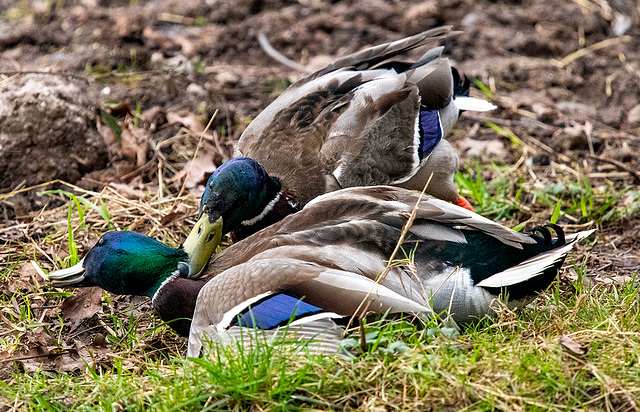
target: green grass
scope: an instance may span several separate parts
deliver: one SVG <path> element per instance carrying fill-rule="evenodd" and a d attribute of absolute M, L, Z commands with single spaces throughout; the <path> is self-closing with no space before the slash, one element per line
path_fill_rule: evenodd
<path fill-rule="evenodd" d="M 67 237 L 69 248 L 69 256 L 63 260 L 58 257 L 59 263 L 63 267 L 69 267 L 78 263 L 80 259 L 77 245 L 74 236 L 74 230 L 84 231 L 88 226 L 85 220 L 85 215 L 89 209 L 93 209 L 104 221 L 109 229 L 113 229 L 113 225 L 106 205 L 103 200 L 99 197 L 100 206 L 91 202 L 86 198 L 81 196 L 77 196 L 68 191 L 61 190 L 42 191 L 42 195 L 54 195 L 59 194 L 69 198 L 69 204 L 67 218 Z M 74 205 L 78 216 L 78 221 L 77 228 L 74 223 Z"/>
<path fill-rule="evenodd" d="M 521 178 L 514 178 L 509 172 L 508 168 L 499 166 L 494 164 L 491 168 L 477 163 L 466 167 L 465 171 L 460 172 L 455 175 L 455 181 L 463 195 L 471 197 L 474 202 L 474 207 L 477 213 L 495 220 L 499 220 L 504 218 L 508 219 L 512 217 L 514 212 L 521 209 L 518 205 L 522 194 L 522 190 L 519 186 L 522 182 Z M 489 169 L 498 176 L 488 181 L 483 176 L 483 172 Z"/>
<path fill-rule="evenodd" d="M 548 214 L 548 218 L 552 223 L 577 224 L 592 222 L 599 224 L 613 224 L 628 216 L 638 213 L 640 209 L 640 191 L 637 186 L 624 186 L 606 185 L 593 187 L 587 178 L 580 178 L 576 180 L 565 180 L 557 183 L 547 184 L 540 189 L 529 184 L 521 172 L 510 167 L 496 164 L 482 165 L 475 163 L 455 175 L 455 180 L 462 194 L 470 198 L 477 213 L 497 221 L 513 219 L 516 212 L 534 213 L 539 210 Z M 487 179 L 485 175 L 492 176 Z"/>
<path fill-rule="evenodd" d="M 16 259 L 13 258 L 11 252 L 9 252 L 6 259 L 4 263 L 0 263 L 0 281 L 5 281 L 10 278 L 12 274 L 17 268 L 20 263 L 24 260 L 25 255 L 23 254 Z"/>
<path fill-rule="evenodd" d="M 111 364 L 89 367 L 85 373 L 76 375 L 41 370 L 33 373 L 14 372 L 11 378 L 0 382 L 0 395 L 6 399 L 19 399 L 22 410 L 112 410 L 112 404 L 117 404 L 116 410 L 229 410 L 367 409 L 382 407 L 391 410 L 429 409 L 446 406 L 476 410 L 616 410 L 640 401 L 640 292 L 632 283 L 593 287 L 583 284 L 581 268 L 576 269 L 581 276 L 576 283 L 557 283 L 531 306 L 514 313 L 504 308 L 497 317 L 463 329 L 457 338 L 449 338 L 435 323 L 424 327 L 403 321 L 384 321 L 367 326 L 367 351 L 351 359 L 336 356 L 298 355 L 280 347 L 260 346 L 240 350 L 229 348 L 215 352 L 205 359 L 184 359 L 167 351 L 151 358 L 141 347 L 135 325 L 120 336 L 126 342 L 112 343 L 117 352 Z M 559 343 L 559 335 L 564 335 L 589 350 L 584 355 L 576 354 Z M 359 343 L 352 346 L 361 351 Z"/>

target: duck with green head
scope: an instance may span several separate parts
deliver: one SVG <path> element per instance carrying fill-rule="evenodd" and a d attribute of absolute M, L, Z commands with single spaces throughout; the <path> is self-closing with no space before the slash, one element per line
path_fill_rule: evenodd
<path fill-rule="evenodd" d="M 278 222 L 216 254 L 200 277 L 193 279 L 185 264 L 189 257 L 184 250 L 170 248 L 148 237 L 130 232 L 107 232 L 77 266 L 50 274 L 53 286 L 96 285 L 115 293 L 131 293 L 151 297 L 155 310 L 164 321 L 180 320 L 169 324 L 181 334 L 186 335 L 190 318 L 190 355 L 197 356 L 203 341 L 248 328 L 275 330 L 291 320 L 315 328 L 318 322 L 360 314 L 363 309 L 375 313 L 400 312 L 428 316 L 445 312 L 458 322 L 470 322 L 491 313 L 495 299 L 504 294 L 510 307 L 521 306 L 549 286 L 575 242 L 593 231 L 565 236 L 560 228 L 553 226 L 558 237 L 553 241 L 549 227 L 537 227 L 533 233 L 518 233 L 460 207 L 401 188 L 377 186 L 345 189 L 326 194 L 307 204 L 303 210 Z M 415 209 L 415 217 L 395 258 L 406 260 L 388 267 L 387 262 L 395 249 L 408 218 Z M 339 333 L 322 338 L 336 340 Z"/>
<path fill-rule="evenodd" d="M 233 156 L 242 158 L 224 165 L 219 172 L 211 176 L 201 204 L 199 221 L 193 229 L 186 245 L 197 257 L 197 266 L 191 268 L 194 274 L 200 271 L 223 235 L 230 231 L 234 240 L 239 240 L 300 209 L 307 203 L 321 194 L 347 187 L 381 185 L 392 185 L 422 191 L 428 181 L 426 193 L 471 209 L 471 205 L 460 196 L 453 177 L 458 168 L 458 156 L 445 138 L 457 120 L 461 110 L 489 110 L 495 107 L 485 101 L 468 97 L 469 82 L 452 69 L 447 58 L 442 57 L 443 47 L 432 48 L 412 62 L 394 61 L 395 57 L 450 35 L 450 27 L 440 27 L 403 39 L 369 48 L 337 60 L 326 67 L 301 79 L 286 90 L 254 119 L 241 136 Z"/>
<path fill-rule="evenodd" d="M 151 299 L 155 312 L 183 337 L 188 335 L 197 295 L 206 282 L 205 278 L 196 280 L 188 279 L 188 254 L 181 248 L 172 248 L 154 239 L 139 233 L 127 231 L 113 231 L 103 235 L 79 263 L 71 267 L 51 273 L 50 277 L 54 286 L 61 287 L 71 287 L 98 286 L 114 294 L 145 296 Z"/>

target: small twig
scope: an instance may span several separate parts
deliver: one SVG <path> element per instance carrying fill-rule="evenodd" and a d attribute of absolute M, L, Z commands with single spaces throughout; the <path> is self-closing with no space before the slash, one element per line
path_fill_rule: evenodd
<path fill-rule="evenodd" d="M 164 22 L 189 26 L 193 25 L 196 19 L 189 17 L 172 13 L 163 12 L 159 14 L 158 21 L 160 22 Z"/>
<path fill-rule="evenodd" d="M 10 198 L 20 193 L 29 191 L 38 188 L 44 187 L 56 183 L 67 184 L 67 183 L 61 180 L 57 179 L 51 181 L 24 188 L 16 189 L 8 193 L 0 194 L 0 201 L 6 199 Z"/>
<path fill-rule="evenodd" d="M 54 352 L 52 353 L 33 355 L 20 357 L 3 359 L 4 360 L 0 360 L 0 363 L 10 362 L 17 361 L 21 361 L 33 359 L 43 357 L 53 356 L 57 356 L 65 354 L 74 351 L 73 349 L 62 349 L 58 352 Z"/>
<path fill-rule="evenodd" d="M 118 336 L 116 332 L 103 321 L 102 319 L 98 318 L 98 323 L 106 330 L 112 335 L 117 337 Z"/>
<path fill-rule="evenodd" d="M 226 156 L 227 154 L 227 152 L 222 146 L 217 132 L 214 132 L 213 135 L 213 140 L 217 150 L 222 156 Z"/>
<path fill-rule="evenodd" d="M 155 156 L 143 165 L 126 174 L 122 175 L 120 178 L 121 181 L 128 181 L 138 175 L 147 170 L 151 169 L 154 165 L 156 159 Z"/>
<path fill-rule="evenodd" d="M 306 73 L 310 73 L 310 70 L 305 66 L 288 58 L 281 53 L 272 46 L 265 35 L 263 33 L 259 33 L 257 37 L 260 45 L 266 54 L 278 62 L 288 67 L 301 72 Z"/>
<path fill-rule="evenodd" d="M 363 353 L 367 352 L 367 348 L 363 318 L 359 316 L 359 321 L 360 341 L 360 346 Z"/>
<path fill-rule="evenodd" d="M 591 154 L 589 154 L 588 157 L 602 162 L 609 163 L 630 174 L 633 178 L 635 184 L 640 184 L 640 175 L 639 173 L 623 163 L 619 161 Z"/>

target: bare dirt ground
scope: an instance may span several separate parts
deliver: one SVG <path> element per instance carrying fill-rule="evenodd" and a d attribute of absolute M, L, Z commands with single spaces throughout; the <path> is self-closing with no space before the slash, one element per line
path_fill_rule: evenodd
<path fill-rule="evenodd" d="M 281 53 L 313 70 L 331 59 L 375 44 L 401 38 L 438 25 L 450 25 L 463 32 L 442 42 L 456 67 L 485 85 L 499 109 L 483 115 L 465 114 L 450 138 L 464 159 L 479 158 L 480 162 L 513 165 L 514 187 L 523 184 L 530 189 L 519 201 L 520 209 L 506 224 L 512 226 L 527 220 L 532 224 L 549 220 L 554 207 L 536 201 L 532 192 L 561 182 L 555 198 L 572 198 L 571 190 L 585 180 L 590 188 L 607 187 L 613 200 L 603 208 L 637 212 L 640 157 L 640 10 L 632 0 L 479 1 L 466 0 L 329 2 L 320 0 L 142 1 L 132 7 L 121 1 L 96 0 L 55 2 L 52 9 L 43 2 L 15 2 L 0 0 L 0 88 L 3 92 L 27 72 L 47 72 L 46 76 L 87 81 L 96 97 L 83 105 L 104 109 L 93 118 L 108 149 L 89 162 L 97 171 L 72 174 L 74 187 L 102 193 L 112 217 L 109 223 L 90 207 L 86 227 L 75 234 L 81 256 L 107 228 L 141 230 L 177 245 L 182 241 L 194 216 L 197 192 L 215 166 L 231 155 L 233 146 L 248 122 L 301 73 L 286 67 L 267 56 L 255 38 L 261 31 Z M 9 311 L 21 313 L 21 296 L 48 288 L 29 261 L 35 259 L 47 270 L 54 269 L 54 256 L 68 254 L 66 197 L 38 194 L 46 188 L 73 188 L 60 184 L 25 190 L 43 181 L 25 183 L 25 173 L 3 178 L 7 186 L 0 188 L 0 290 Z M 131 298 L 119 297 L 105 303 L 101 293 L 89 289 L 60 308 L 61 297 L 42 293 L 31 299 L 33 315 L 42 325 L 26 331 L 2 327 L 2 335 L 23 334 L 19 346 L 6 349 L 0 358 L 20 356 L 25 368 L 48 355 L 50 369 L 76 370 L 82 366 L 79 356 L 91 349 L 96 362 L 107 362 L 105 337 L 111 327 L 94 313 L 117 313 L 131 306 Z M 640 220 L 636 213 L 598 222 L 587 218 L 577 208 L 558 220 L 572 230 L 599 227 L 598 241 L 579 255 L 597 281 L 629 278 L 640 268 Z M 15 164 L 51 164 L 52 148 L 28 139 L 8 154 Z M 66 135 L 73 143 L 59 159 L 61 171 L 47 176 L 69 180 L 67 156 L 86 159 L 86 135 L 69 131 Z M 53 353 L 55 334 L 60 332 L 59 314 L 73 322 L 62 333 L 69 349 L 64 353 Z M 184 342 L 169 333 L 166 342 L 146 342 L 151 347 L 172 348 Z M 500 131 L 510 130 L 518 138 L 510 139 L 484 123 L 489 120 Z M 142 300 L 134 300 L 134 312 L 149 310 Z M 489 169 L 483 176 L 487 181 L 498 177 Z M 23 122 L 32 124 L 34 114 L 27 114 Z M 200 135 L 213 117 L 202 141 Z"/>

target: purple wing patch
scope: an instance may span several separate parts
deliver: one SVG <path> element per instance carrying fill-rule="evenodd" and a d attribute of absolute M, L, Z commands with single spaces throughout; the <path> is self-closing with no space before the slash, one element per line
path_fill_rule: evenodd
<path fill-rule="evenodd" d="M 422 110 L 420 113 L 419 129 L 420 139 L 421 139 L 420 144 L 419 156 L 421 160 L 430 154 L 443 137 L 442 124 L 441 126 L 439 111 L 437 110 Z"/>

